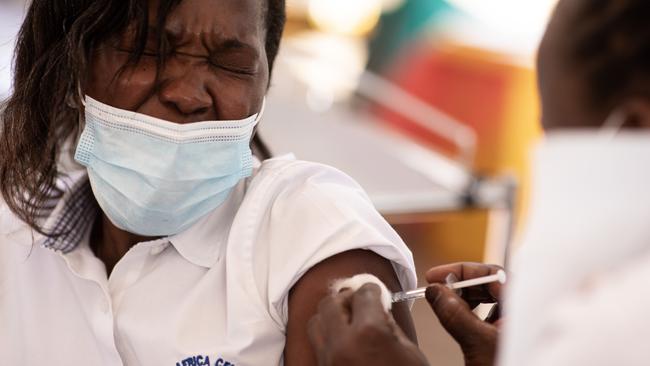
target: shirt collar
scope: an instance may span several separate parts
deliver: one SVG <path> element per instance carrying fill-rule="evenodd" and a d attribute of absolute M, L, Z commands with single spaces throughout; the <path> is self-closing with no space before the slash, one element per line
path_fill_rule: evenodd
<path fill-rule="evenodd" d="M 74 250 L 80 243 L 84 236 L 90 229 L 98 211 L 98 207 L 93 197 L 92 191 L 87 177 L 84 175 L 75 179 L 71 177 L 72 183 L 68 186 L 73 188 L 67 190 L 46 221 L 44 226 L 46 232 L 54 234 L 45 238 L 41 245 L 46 248 L 61 252 L 65 254 Z"/>

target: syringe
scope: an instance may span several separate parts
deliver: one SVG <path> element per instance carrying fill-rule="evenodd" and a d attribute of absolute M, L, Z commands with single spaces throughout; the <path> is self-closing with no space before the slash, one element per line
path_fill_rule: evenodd
<path fill-rule="evenodd" d="M 507 277 L 505 271 L 499 270 L 496 274 L 457 282 L 449 283 L 449 280 L 446 286 L 453 290 L 496 282 L 503 284 L 506 282 Z M 392 301 L 393 303 L 424 298 L 427 287 L 423 287 L 411 291 L 397 292 L 392 294 Z"/>

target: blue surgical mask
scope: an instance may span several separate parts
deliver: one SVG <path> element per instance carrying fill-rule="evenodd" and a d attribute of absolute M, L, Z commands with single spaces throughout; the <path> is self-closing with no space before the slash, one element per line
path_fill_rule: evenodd
<path fill-rule="evenodd" d="M 114 225 L 123 230 L 145 236 L 167 236 L 182 232 L 201 218 L 221 205 L 238 182 L 252 174 L 253 160 L 249 144 L 255 127 L 264 111 L 242 120 L 197 122 L 189 124 L 178 124 L 138 113 L 111 107 L 86 96 L 85 117 L 85 127 L 76 149 L 75 160 L 86 167 L 94 195 L 103 211 Z"/>

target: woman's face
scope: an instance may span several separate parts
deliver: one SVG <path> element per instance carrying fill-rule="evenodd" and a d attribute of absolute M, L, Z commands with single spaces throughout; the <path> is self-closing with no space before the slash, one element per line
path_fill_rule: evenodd
<path fill-rule="evenodd" d="M 122 73 L 117 73 L 126 63 L 134 47 L 135 31 L 130 29 L 97 47 L 92 57 L 85 93 L 97 100 L 115 107 L 137 112 L 178 123 L 187 123 L 209 120 L 223 120 L 242 119 L 258 112 L 268 84 L 269 71 L 265 48 L 266 31 L 264 19 L 265 3 L 259 0 L 184 0 L 169 14 L 164 30 L 170 52 L 156 84 L 156 60 L 158 33 L 149 32 L 145 53 L 137 64 L 126 67 Z M 155 23 L 158 0 L 151 0 L 150 5 L 150 22 Z"/>

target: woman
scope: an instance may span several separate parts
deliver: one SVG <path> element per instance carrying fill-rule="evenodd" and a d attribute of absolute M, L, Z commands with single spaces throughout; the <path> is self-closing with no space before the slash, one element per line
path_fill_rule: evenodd
<path fill-rule="evenodd" d="M 3 107 L 0 141 L 0 185 L 4 202 L 0 207 L 0 364 L 4 364 L 171 365 L 308 365 L 317 363 L 307 339 L 306 325 L 333 279 L 367 271 L 381 278 L 394 291 L 415 287 L 415 278 L 411 254 L 398 236 L 378 214 L 358 185 L 342 173 L 326 166 L 287 159 L 267 159 L 262 141 L 255 139 L 256 159 L 248 147 L 260 118 L 284 22 L 283 0 L 172 1 L 166 0 L 137 1 L 35 0 L 30 6 L 16 47 L 14 91 Z M 397 306 L 393 314 L 406 333 L 415 339 L 407 306 Z"/>

